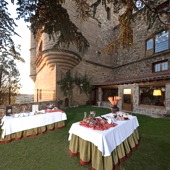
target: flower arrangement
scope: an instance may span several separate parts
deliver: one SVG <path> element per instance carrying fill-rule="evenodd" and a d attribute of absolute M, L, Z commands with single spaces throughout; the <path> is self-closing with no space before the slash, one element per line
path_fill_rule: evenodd
<path fill-rule="evenodd" d="M 116 96 L 112 97 L 108 97 L 108 99 L 112 105 L 117 105 L 120 99 L 120 97 L 119 96 Z"/>
<path fill-rule="evenodd" d="M 119 109 L 117 106 L 118 102 L 119 102 L 120 98 L 119 96 L 115 96 L 113 97 L 108 97 L 108 99 L 112 105 L 111 104 L 110 110 L 111 108 L 112 113 L 115 113 L 120 110 Z"/>

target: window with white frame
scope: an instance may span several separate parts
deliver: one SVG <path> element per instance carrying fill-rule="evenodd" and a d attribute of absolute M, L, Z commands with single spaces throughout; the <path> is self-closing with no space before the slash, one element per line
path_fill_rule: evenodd
<path fill-rule="evenodd" d="M 146 49 L 149 50 L 153 48 L 153 39 L 149 39 L 146 43 Z"/>
<path fill-rule="evenodd" d="M 160 33 L 155 36 L 155 53 L 163 51 L 169 49 L 169 31 L 164 31 Z"/>
<path fill-rule="evenodd" d="M 166 60 L 167 61 L 162 61 L 155 63 L 153 63 L 153 72 L 159 72 L 168 70 L 168 61 Z"/>
<path fill-rule="evenodd" d="M 157 34 L 151 38 L 146 41 L 146 51 L 148 51 L 152 49 L 154 49 L 154 51 L 152 52 L 156 53 L 164 51 L 170 49 L 170 30 L 165 30 Z"/>

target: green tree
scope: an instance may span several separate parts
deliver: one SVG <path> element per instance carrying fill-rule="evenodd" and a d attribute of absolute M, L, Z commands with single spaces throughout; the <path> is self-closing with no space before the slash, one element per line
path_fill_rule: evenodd
<path fill-rule="evenodd" d="M 25 22 L 31 23 L 30 29 L 33 34 L 36 35 L 38 31 L 47 33 L 51 38 L 55 33 L 60 33 L 59 40 L 56 45 L 58 48 L 64 45 L 68 47 L 70 44 L 74 44 L 80 51 L 86 50 L 89 46 L 89 43 L 86 38 L 76 26 L 70 19 L 66 9 L 64 7 L 65 0 L 12 0 L 8 0 L 12 3 L 16 3 L 17 7 L 18 19 L 24 18 Z M 149 30 L 155 23 L 159 25 L 163 24 L 169 26 L 169 20 L 168 16 L 170 16 L 170 1 L 168 0 L 164 1 L 160 0 L 156 1 L 152 0 L 100 0 L 93 1 L 87 0 L 69 0 L 76 4 L 77 17 L 85 21 L 90 17 L 91 17 L 97 20 L 96 15 L 98 7 L 102 4 L 103 8 L 106 9 L 107 5 L 111 3 L 113 4 L 113 13 L 117 15 L 121 26 L 120 42 L 124 45 L 130 45 L 132 38 L 131 31 L 132 29 L 129 23 L 133 22 L 133 13 L 142 10 L 141 15 L 143 15 L 148 25 Z M 0 50 L 6 50 L 6 46 L 13 47 L 15 53 L 14 43 L 12 39 L 13 34 L 18 35 L 15 31 L 15 27 L 16 25 L 10 14 L 8 11 L 7 0 L 1 0 L 0 3 L 0 14 L 1 18 L 0 23 Z M 160 3 L 165 2 L 162 4 Z"/>
<path fill-rule="evenodd" d="M 62 75 L 60 82 L 59 80 L 60 88 L 63 92 L 65 96 L 67 96 L 69 100 L 71 105 L 72 105 L 73 94 L 74 82 L 74 78 L 72 76 L 70 71 L 69 71 L 64 75 Z"/>
<path fill-rule="evenodd" d="M 7 2 L 3 0 L 1 0 L 0 3 L 0 52 L 7 51 L 7 46 L 14 47 L 14 43 L 12 39 L 13 34 L 18 35 L 15 31 L 16 23 L 15 25 L 14 18 L 13 20 L 10 16 L 10 13 L 8 13 Z M 15 49 L 14 50 L 15 52 Z"/>
<path fill-rule="evenodd" d="M 19 82 L 20 82 L 20 75 L 15 62 L 13 58 L 11 60 L 11 56 L 7 53 L 3 52 L 0 56 L 0 105 L 5 104 L 3 105 L 12 104 L 15 102 L 15 97 L 18 93 L 21 86 Z"/>

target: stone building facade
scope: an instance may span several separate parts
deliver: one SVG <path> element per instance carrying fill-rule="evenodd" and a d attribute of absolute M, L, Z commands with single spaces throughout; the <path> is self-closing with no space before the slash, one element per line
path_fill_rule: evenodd
<path fill-rule="evenodd" d="M 15 104 L 24 103 L 32 103 L 34 100 L 34 95 L 32 94 L 18 94 L 15 99 Z"/>
<path fill-rule="evenodd" d="M 113 96 L 118 96 L 122 98 L 119 102 L 119 109 L 127 111 L 131 111 L 139 113 L 152 115 L 161 114 L 166 114 L 170 112 L 170 32 L 169 28 L 162 27 L 162 30 L 156 28 L 156 26 L 152 29 L 148 30 L 145 22 L 140 13 L 140 12 L 134 15 L 134 23 L 132 23 L 133 31 L 133 42 L 130 47 L 118 49 L 111 53 L 106 53 L 100 50 L 115 36 L 118 35 L 119 30 L 117 17 L 112 15 L 108 17 L 108 13 L 101 8 L 98 9 L 97 13 L 97 17 L 100 22 L 100 25 L 95 19 L 91 18 L 85 22 L 75 19 L 75 14 L 74 3 L 69 1 L 65 3 L 71 20 L 73 21 L 90 43 L 90 48 L 84 53 L 80 52 L 72 45 L 67 49 L 58 50 L 54 48 L 55 42 L 49 39 L 47 34 L 37 34 L 36 38 L 31 37 L 30 62 L 30 77 L 35 81 L 35 88 L 34 101 L 44 101 L 62 99 L 64 105 L 68 97 L 63 94 L 57 82 L 60 81 L 63 74 L 70 70 L 72 75 L 78 74 L 83 76 L 85 73 L 89 77 L 94 88 L 89 96 L 80 92 L 76 85 L 73 92 L 73 104 L 77 105 L 85 104 L 89 101 L 96 105 L 98 101 L 103 107 L 111 107 L 106 97 Z M 158 46 L 156 37 L 163 34 L 167 38 L 166 47 Z M 162 91 L 161 96 L 154 96 L 152 92 L 158 89 Z M 110 14 L 112 12 L 112 6 L 108 6 Z M 161 99 L 162 103 L 157 104 L 155 103 Z M 130 93 L 126 94 L 126 90 L 130 90 Z M 157 45 L 158 47 L 157 51 L 155 50 Z M 164 64 L 165 68 L 161 68 Z M 153 47 L 150 47 L 152 43 Z"/>

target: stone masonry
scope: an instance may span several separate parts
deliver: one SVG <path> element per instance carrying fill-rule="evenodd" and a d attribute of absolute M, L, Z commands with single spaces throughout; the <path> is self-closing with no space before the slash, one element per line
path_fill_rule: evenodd
<path fill-rule="evenodd" d="M 67 70 L 63 68 L 70 67 L 71 73 L 73 75 L 77 74 L 82 75 L 87 74 L 91 81 L 91 84 L 96 85 L 97 83 L 96 90 L 98 87 L 103 88 L 102 83 L 107 81 L 109 82 L 121 79 L 127 79 L 128 77 L 152 74 L 152 64 L 159 61 L 168 60 L 168 64 L 170 65 L 170 49 L 162 52 L 151 55 L 146 52 L 146 46 L 145 46 L 147 39 L 167 28 L 162 25 L 161 29 L 157 27 L 159 25 L 155 23 L 152 29 L 148 30 L 145 20 L 142 16 L 140 11 L 134 15 L 134 22 L 131 23 L 133 28 L 133 42 L 130 47 L 115 49 L 115 51 L 108 53 L 104 52 L 101 50 L 105 45 L 109 43 L 119 35 L 120 29 L 118 22 L 117 17 L 112 15 L 110 20 L 108 20 L 106 12 L 103 8 L 99 8 L 97 12 L 97 17 L 101 24 L 98 23 L 95 19 L 91 18 L 85 22 L 75 18 L 76 15 L 74 6 L 74 2 L 67 1 L 65 4 L 71 19 L 73 21 L 90 43 L 90 48 L 84 53 L 79 52 L 72 44 L 68 49 L 63 48 L 63 54 L 58 52 L 54 47 L 55 42 L 49 39 L 47 34 L 37 34 L 37 38 L 31 37 L 31 54 L 30 52 L 31 64 L 30 76 L 34 81 L 36 90 L 34 96 L 34 101 L 56 100 L 58 97 L 64 101 L 69 96 L 64 96 L 57 82 L 61 79 L 62 76 Z M 118 94 L 121 98 L 123 95 L 123 89 L 126 87 L 132 89 L 133 95 L 133 112 L 150 115 L 166 114 L 170 112 L 170 95 L 169 93 L 170 89 L 169 80 L 162 82 L 154 81 L 153 84 L 162 83 L 166 88 L 166 106 L 162 108 L 150 106 L 141 106 L 139 103 L 139 89 L 140 83 L 127 83 L 114 85 L 108 84 L 108 88 L 118 88 Z M 78 105 L 85 104 L 90 98 L 92 94 L 87 95 L 79 92 L 78 87 L 75 86 L 73 96 L 73 103 Z M 108 101 L 102 101 L 103 106 L 109 107 Z M 122 104 L 120 100 L 119 106 L 121 110 Z M 68 58 L 65 60 L 68 64 L 64 63 L 64 58 Z M 145 82 L 148 86 L 151 82 Z M 112 6 L 108 6 L 113 11 Z M 96 96 L 96 102 L 98 99 L 97 94 Z"/>

